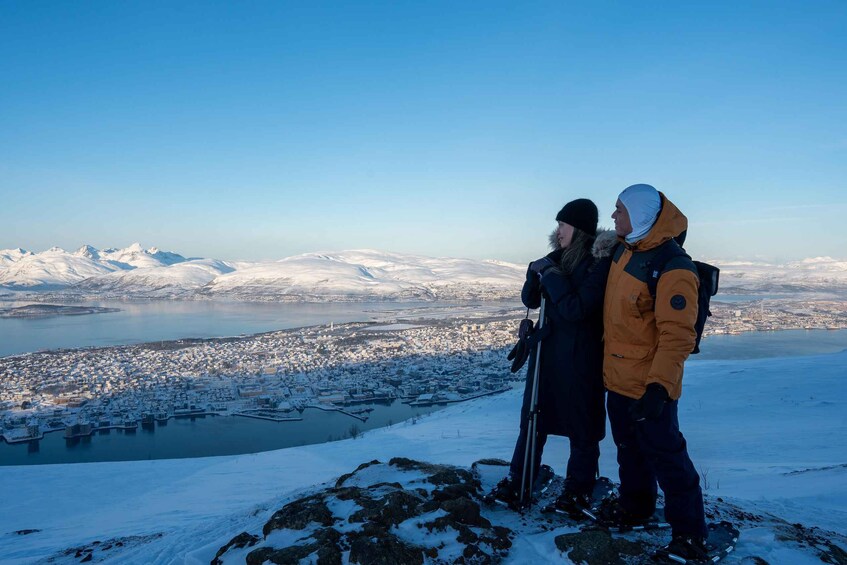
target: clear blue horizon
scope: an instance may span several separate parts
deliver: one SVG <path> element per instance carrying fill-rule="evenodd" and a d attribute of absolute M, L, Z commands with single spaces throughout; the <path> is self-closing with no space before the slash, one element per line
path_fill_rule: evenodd
<path fill-rule="evenodd" d="M 372 248 L 404 253 L 527 261 L 543 253 L 557 210 L 572 198 L 589 197 L 597 203 L 606 227 L 618 193 L 629 184 L 647 181 L 666 193 L 690 219 L 688 251 L 705 258 L 789 260 L 826 255 L 846 260 L 847 222 L 847 76 L 847 3 L 685 3 L 439 2 L 417 3 L 203 2 L 81 3 L 11 1 L 0 5 L 0 226 L 0 248 L 124 247 L 135 241 L 186 255 L 246 260 L 275 259 L 304 252 Z"/>

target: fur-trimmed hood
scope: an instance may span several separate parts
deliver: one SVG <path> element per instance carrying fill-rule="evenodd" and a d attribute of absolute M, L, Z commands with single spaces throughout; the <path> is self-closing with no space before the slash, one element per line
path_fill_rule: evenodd
<path fill-rule="evenodd" d="M 597 230 L 594 243 L 591 251 L 593 256 L 598 259 L 610 256 L 618 242 L 618 240 L 614 230 L 600 228 Z M 560 249 L 557 236 L 557 230 L 553 230 L 549 237 L 549 243 L 550 247 L 553 251 Z"/>
<path fill-rule="evenodd" d="M 594 243 L 592 247 L 592 255 L 598 259 L 611 256 L 618 242 L 618 241 L 615 231 L 610 229 L 598 229 L 597 235 Z"/>

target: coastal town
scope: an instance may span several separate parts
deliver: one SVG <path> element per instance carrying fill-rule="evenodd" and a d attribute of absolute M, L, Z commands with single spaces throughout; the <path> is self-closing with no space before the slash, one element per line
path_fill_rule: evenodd
<path fill-rule="evenodd" d="M 721 297 L 717 297 L 710 308 L 713 315 L 707 323 L 704 335 L 727 334 L 737 334 L 756 331 L 774 331 L 798 329 L 807 330 L 828 330 L 847 329 L 847 300 L 833 298 L 829 299 L 816 298 L 807 300 L 792 297 L 764 299 L 734 303 L 721 301 Z"/>
<path fill-rule="evenodd" d="M 0 434 L 7 443 L 34 441 L 49 432 L 61 432 L 69 439 L 89 435 L 98 430 L 121 429 L 130 432 L 144 426 L 165 425 L 170 418 L 225 415 L 282 421 L 297 420 L 307 407 L 339 411 L 355 419 L 366 420 L 370 404 L 400 401 L 415 406 L 444 405 L 506 390 L 526 372 L 510 373 L 506 353 L 515 341 L 518 318 L 515 310 L 484 316 L 325 325 L 230 338 L 176 340 L 115 347 L 46 351 L 0 358 Z M 743 302 L 713 302 L 705 335 L 796 329 L 847 329 L 847 308 L 842 300 L 774 300 Z"/>
<path fill-rule="evenodd" d="M 299 419 L 299 412 L 308 407 L 342 411 L 353 418 L 367 419 L 367 404 L 401 401 L 418 407 L 453 403 L 505 390 L 511 386 L 505 348 L 515 340 L 515 322 L 511 319 L 417 321 L 413 324 L 357 323 L 311 327 L 234 338 L 182 340 L 117 347 L 50 351 L 0 358 L 0 432 L 8 443 L 36 440 L 51 431 L 62 431 L 68 439 L 107 429 L 135 430 L 138 426 L 164 425 L 168 419 L 206 415 L 231 415 L 281 421 Z"/>

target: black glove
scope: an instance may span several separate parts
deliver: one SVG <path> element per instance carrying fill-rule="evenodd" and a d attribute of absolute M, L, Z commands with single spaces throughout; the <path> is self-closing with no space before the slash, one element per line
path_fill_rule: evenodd
<path fill-rule="evenodd" d="M 665 402 L 670 398 L 667 391 L 660 383 L 650 383 L 646 388 L 644 395 L 633 404 L 629 410 L 630 417 L 635 421 L 654 420 L 660 416 L 663 410 Z"/>
<path fill-rule="evenodd" d="M 530 263 L 529 270 L 533 272 L 540 277 L 547 269 L 554 267 L 553 261 L 547 257 L 543 257 Z"/>
<path fill-rule="evenodd" d="M 526 362 L 530 354 L 530 349 L 527 342 L 533 331 L 534 325 L 533 321 L 528 318 L 526 318 L 521 321 L 519 328 L 519 340 L 508 355 L 507 359 L 513 362 L 511 368 L 512 373 L 518 372 Z"/>

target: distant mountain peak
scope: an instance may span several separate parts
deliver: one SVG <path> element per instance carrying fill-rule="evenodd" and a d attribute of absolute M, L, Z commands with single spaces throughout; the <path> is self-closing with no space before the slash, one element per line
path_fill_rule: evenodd
<path fill-rule="evenodd" d="M 100 258 L 99 251 L 91 245 L 86 244 L 79 248 L 74 254 L 74 255 L 91 259 L 97 260 Z"/>
<path fill-rule="evenodd" d="M 0 255 L 19 256 L 32 255 L 32 253 L 22 248 L 18 247 L 13 249 L 0 249 Z"/>
<path fill-rule="evenodd" d="M 4 249 L 0 250 L 0 269 L 16 263 L 29 256 L 34 254 L 21 248 L 16 248 L 14 249 Z"/>

